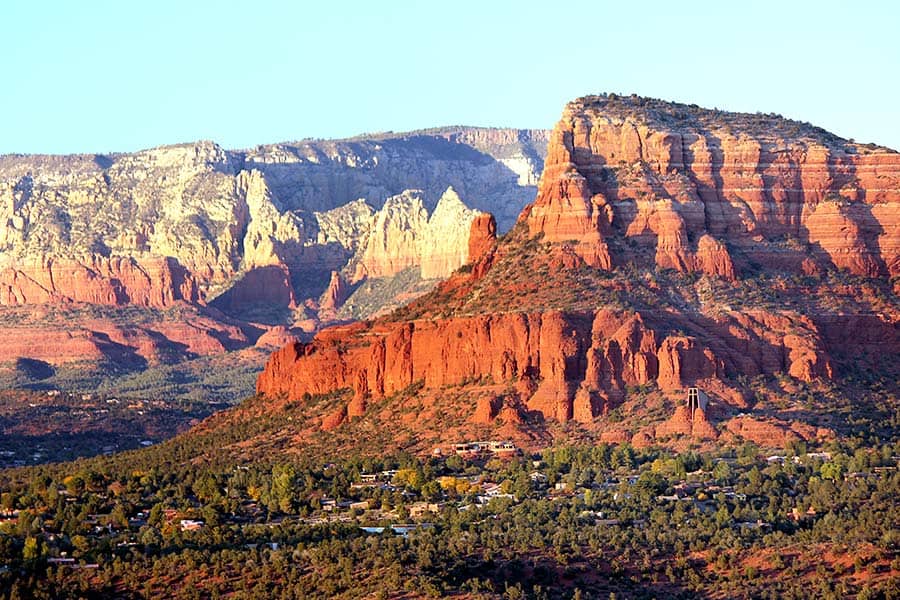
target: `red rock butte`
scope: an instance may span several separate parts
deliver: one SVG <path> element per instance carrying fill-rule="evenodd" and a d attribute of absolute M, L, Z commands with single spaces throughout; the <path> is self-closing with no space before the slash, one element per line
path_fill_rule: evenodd
<path fill-rule="evenodd" d="M 552 133 L 538 195 L 527 219 L 530 232 L 550 242 L 570 242 L 587 264 L 604 268 L 651 256 L 657 267 L 736 277 L 735 264 L 746 270 L 764 266 L 811 273 L 835 267 L 863 276 L 900 275 L 900 156 L 895 151 L 845 142 L 819 129 L 777 117 L 713 111 L 645 99 L 605 97 L 589 97 L 570 103 Z"/>
<path fill-rule="evenodd" d="M 373 403 L 420 381 L 426 390 L 485 378 L 515 390 L 521 405 L 556 421 L 594 422 L 623 399 L 628 386 L 651 383 L 666 393 L 704 382 L 714 386 L 740 376 L 783 374 L 801 381 L 836 378 L 835 348 L 844 355 L 885 353 L 896 356 L 900 348 L 895 300 L 877 314 L 868 306 L 857 310 L 758 307 L 750 300 L 742 310 L 707 310 L 700 300 L 658 309 L 613 307 L 598 301 L 592 308 L 531 305 L 474 314 L 451 307 L 455 298 L 495 299 L 509 290 L 554 287 L 554 268 L 583 273 L 659 272 L 669 270 L 715 279 L 727 287 L 761 275 L 824 281 L 829 273 L 854 276 L 890 290 L 887 279 L 900 275 L 900 155 L 891 150 L 848 142 L 815 127 L 774 116 L 727 113 L 649 99 L 611 96 L 584 97 L 569 104 L 551 136 L 536 201 L 520 215 L 518 231 L 552 258 L 545 282 L 534 272 L 506 282 L 505 290 L 477 287 L 506 256 L 508 264 L 516 262 L 515 231 L 497 242 L 492 222 L 482 216 L 473 221 L 470 254 L 473 264 L 412 305 L 410 320 L 402 312 L 387 318 L 322 331 L 310 344 L 291 343 L 272 355 L 256 386 L 261 395 L 294 399 L 346 388 L 353 390 L 353 400 L 327 419 L 328 428 L 364 412 Z M 705 412 L 689 423 L 681 410 L 658 434 L 685 433 L 709 439 L 717 435 Z M 501 407 L 486 400 L 471 408 L 476 422 L 489 422 Z M 565 290 L 584 304 L 595 291 L 587 287 Z"/>

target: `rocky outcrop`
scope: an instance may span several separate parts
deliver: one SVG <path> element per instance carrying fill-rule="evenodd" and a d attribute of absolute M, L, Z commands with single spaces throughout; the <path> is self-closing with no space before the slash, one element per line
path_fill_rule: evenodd
<path fill-rule="evenodd" d="M 418 234 L 426 230 L 428 223 L 428 216 L 420 191 L 409 190 L 387 199 L 382 209 L 376 213 L 358 263 L 355 278 L 370 277 L 377 278 L 391 276 L 419 264 L 419 247 Z"/>
<path fill-rule="evenodd" d="M 697 250 L 693 257 L 692 270 L 720 277 L 727 280 L 736 280 L 736 272 L 733 262 L 725 244 L 711 235 L 705 233 L 700 236 L 697 246 Z"/>
<path fill-rule="evenodd" d="M 254 345 L 258 348 L 264 348 L 274 350 L 282 347 L 288 344 L 298 342 L 298 336 L 293 334 L 286 326 L 276 326 L 265 331 L 256 341 Z"/>
<path fill-rule="evenodd" d="M 691 433 L 693 437 L 704 439 L 717 439 L 718 433 L 716 429 L 710 421 L 707 414 L 707 411 L 702 409 L 696 409 L 692 423 L 692 429 Z"/>
<path fill-rule="evenodd" d="M 327 290 L 323 295 L 320 304 L 320 308 L 324 310 L 334 311 L 340 308 L 349 295 L 351 290 L 349 285 L 337 271 L 332 271 L 331 276 Z"/>
<path fill-rule="evenodd" d="M 503 404 L 502 399 L 492 395 L 483 395 L 477 399 L 475 411 L 472 417 L 473 423 L 486 425 L 492 423 L 498 416 Z"/>
<path fill-rule="evenodd" d="M 367 238 L 375 217 L 375 209 L 363 199 L 359 199 L 327 211 L 314 213 L 318 232 L 316 238 L 316 243 L 325 246 L 336 244 L 354 254 L 358 252 L 360 243 L 364 242 Z"/>
<path fill-rule="evenodd" d="M 797 421 L 788 421 L 770 417 L 741 415 L 725 421 L 723 436 L 738 441 L 750 441 L 764 448 L 785 448 L 790 442 L 803 441 L 820 443 L 835 439 L 835 432 L 830 429 L 811 425 Z"/>
<path fill-rule="evenodd" d="M 575 167 L 565 147 L 551 142 L 548 152 L 548 157 L 537 198 L 529 213 L 528 224 L 531 235 L 543 234 L 543 239 L 551 243 L 570 242 L 575 243 L 575 251 L 590 266 L 609 269 L 613 266 L 604 235 L 609 236 L 613 213 L 610 206 L 602 195 L 592 195 L 586 179 Z M 555 130 L 551 141 L 559 140 L 561 134 Z"/>
<path fill-rule="evenodd" d="M 481 260 L 493 251 L 497 243 L 497 229 L 496 222 L 492 214 L 480 214 L 473 219 L 471 224 L 468 242 L 468 256 L 469 262 L 475 263 Z"/>
<path fill-rule="evenodd" d="M 303 264 L 304 249 L 311 234 L 306 230 L 311 227 L 297 212 L 282 210 L 274 198 L 261 172 L 255 169 L 250 171 L 241 171 L 236 176 L 235 186 L 238 197 L 243 199 L 243 203 L 239 203 L 237 226 L 244 231 L 242 242 L 243 255 L 237 257 L 244 271 L 260 267 Z"/>
<path fill-rule="evenodd" d="M 702 347 L 694 338 L 676 335 L 667 337 L 660 346 L 658 376 L 658 383 L 661 389 L 666 390 L 679 389 L 685 386 L 685 382 L 696 381 L 715 377 L 724 373 L 723 363 L 719 360 L 711 349 Z"/>
<path fill-rule="evenodd" d="M 790 428 L 790 423 L 782 422 L 771 419 L 765 419 L 748 416 L 734 418 L 726 422 L 726 431 L 739 439 L 750 441 L 764 448 L 784 448 L 789 442 L 798 441 L 803 438 Z"/>
<path fill-rule="evenodd" d="M 429 218 L 427 229 L 419 243 L 420 267 L 422 279 L 443 279 L 464 264 L 470 261 L 469 252 L 471 223 L 482 213 L 469 209 L 451 186 L 444 193 Z"/>
<path fill-rule="evenodd" d="M 128 257 L 104 257 L 93 255 L 83 260 L 46 258 L 9 261 L 0 272 L 0 306 L 55 303 L 69 301 L 120 306 L 129 304 L 150 307 L 168 307 L 179 301 L 194 304 L 202 304 L 203 300 L 197 284 L 191 274 L 173 258 L 147 258 L 141 261 Z"/>
<path fill-rule="evenodd" d="M 704 325 L 681 319 L 677 323 L 693 335 L 667 333 L 672 324 L 638 313 L 605 309 L 587 313 L 545 312 L 503 314 L 441 320 L 361 323 L 322 331 L 311 344 L 290 344 L 272 356 L 257 383 L 258 392 L 273 397 L 302 398 L 304 394 L 320 394 L 343 388 L 355 390 L 350 413 L 359 414 L 368 399 L 377 400 L 396 393 L 419 381 L 427 390 L 484 378 L 516 389 L 527 408 L 559 421 L 590 421 L 623 396 L 625 386 L 655 383 L 663 389 L 676 389 L 704 380 L 743 373 L 750 375 L 788 371 L 798 377 L 816 374 L 816 365 L 829 365 L 829 359 L 817 343 L 818 332 L 804 319 L 781 316 L 783 326 L 803 336 L 763 329 L 762 321 L 734 314 Z M 482 419 L 489 412 L 483 407 L 476 412 Z M 731 338 L 744 340 L 733 346 Z"/>
<path fill-rule="evenodd" d="M 666 421 L 656 426 L 654 433 L 654 439 L 660 439 L 668 437 L 681 435 L 701 439 L 709 439 L 713 440 L 718 437 L 718 433 L 708 418 L 707 411 L 701 408 L 695 408 L 692 415 L 688 406 L 681 404 L 675 410 L 673 415 Z"/>
<path fill-rule="evenodd" d="M 422 279 L 445 279 L 455 270 L 468 262 L 468 250 L 471 224 L 479 213 L 467 208 L 452 187 L 446 190 L 430 216 L 425 208 L 421 191 L 407 190 L 403 194 L 389 198 L 382 209 L 376 213 L 356 262 L 355 280 L 365 277 L 390 277 L 412 267 L 418 267 Z"/>
<path fill-rule="evenodd" d="M 530 233 L 550 242 L 568 244 L 589 265 L 605 269 L 631 262 L 734 279 L 737 274 L 736 255 L 746 268 L 778 269 L 808 273 L 815 262 L 821 268 L 840 268 L 861 276 L 898 275 L 900 267 L 900 154 L 886 149 L 853 144 L 815 128 L 774 116 L 727 113 L 647 99 L 602 96 L 581 98 L 569 104 L 551 136 L 538 195 L 527 219 Z"/>

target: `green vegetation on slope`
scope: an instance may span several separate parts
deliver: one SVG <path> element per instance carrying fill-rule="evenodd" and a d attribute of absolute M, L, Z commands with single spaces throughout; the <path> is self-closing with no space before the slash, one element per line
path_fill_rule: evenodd
<path fill-rule="evenodd" d="M 0 574 L 0 597 L 233 597 L 363 597 L 572 598 L 728 597 L 781 598 L 895 597 L 900 591 L 900 515 L 896 444 L 877 447 L 836 444 L 815 455 L 795 445 L 768 459 L 750 444 L 729 452 L 671 454 L 659 449 L 636 450 L 627 445 L 559 447 L 533 457 L 465 460 L 459 457 L 417 459 L 409 455 L 285 460 L 249 464 L 194 462 L 190 452 L 226 441 L 201 434 L 126 455 L 0 473 L 0 504 L 12 517 L 0 526 L 0 560 L 10 569 Z M 391 524 L 410 524 L 404 536 L 391 533 Z M 360 527 L 386 527 L 385 533 L 370 533 Z"/>

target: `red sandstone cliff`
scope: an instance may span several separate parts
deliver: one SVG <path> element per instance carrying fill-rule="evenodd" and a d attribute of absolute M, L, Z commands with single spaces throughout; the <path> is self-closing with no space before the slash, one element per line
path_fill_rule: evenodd
<path fill-rule="evenodd" d="M 625 386 L 654 382 L 663 390 L 678 389 L 696 382 L 744 373 L 750 375 L 788 371 L 802 379 L 830 374 L 830 360 L 819 345 L 816 327 L 802 318 L 787 316 L 748 318 L 737 314 L 704 325 L 684 319 L 678 323 L 692 330 L 693 336 L 665 334 L 668 325 L 631 312 L 603 309 L 589 313 L 537 312 L 393 323 L 361 323 L 324 330 L 310 344 L 289 344 L 273 355 L 258 381 L 257 392 L 273 397 L 283 394 L 291 399 L 350 387 L 354 392 L 353 405 L 359 412 L 365 400 L 385 398 L 421 380 L 427 390 L 484 378 L 518 387 L 528 408 L 560 422 L 576 418 L 587 422 L 600 414 L 608 402 L 621 399 Z M 787 330 L 801 332 L 806 335 L 788 334 Z"/>
<path fill-rule="evenodd" d="M 900 153 L 848 143 L 808 126 L 773 117 L 725 113 L 637 98 L 591 97 L 571 102 L 551 135 L 538 195 L 527 221 L 532 236 L 542 233 L 546 241 L 571 244 L 588 265 L 605 268 L 651 257 L 657 267 L 702 272 L 731 279 L 736 276 L 734 250 L 747 268 L 757 266 L 798 271 L 809 269 L 810 260 L 823 268 L 841 268 L 862 276 L 900 275 Z"/>
<path fill-rule="evenodd" d="M 168 307 L 179 301 L 195 304 L 203 302 L 194 277 L 173 258 L 149 258 L 141 261 L 128 257 L 101 257 L 94 255 L 83 261 L 71 259 L 51 258 L 13 263 L 0 272 L 0 305 L 42 304 L 63 301 L 74 301 L 118 306 L 128 304 L 153 307 Z"/>

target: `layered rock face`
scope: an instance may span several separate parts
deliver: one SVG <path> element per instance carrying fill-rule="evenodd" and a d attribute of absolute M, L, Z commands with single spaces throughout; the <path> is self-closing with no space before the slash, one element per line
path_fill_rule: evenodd
<path fill-rule="evenodd" d="M 696 271 L 733 279 L 739 270 L 776 269 L 809 273 L 837 267 L 861 276 L 898 275 L 900 263 L 900 154 L 886 149 L 847 142 L 811 126 L 773 116 L 728 113 L 640 98 L 597 96 L 570 102 L 550 138 L 545 169 L 536 200 L 527 219 L 530 232 L 550 242 L 570 244 L 587 264 L 605 269 L 631 262 L 684 271 Z"/>
<path fill-rule="evenodd" d="M 479 259 L 493 248 L 496 243 L 497 229 L 495 218 L 489 214 L 483 214 L 477 216 L 472 222 L 469 237 L 469 242 L 468 253 L 470 260 L 475 261 Z"/>
<path fill-rule="evenodd" d="M 445 278 L 468 261 L 470 225 L 480 212 L 469 209 L 451 186 L 444 192 L 430 217 L 424 205 L 420 191 L 411 191 L 389 198 L 382 209 L 375 214 L 365 239 L 365 245 L 358 254 L 355 278 L 370 277 L 389 277 L 411 267 L 419 267 L 422 279 Z"/>
<path fill-rule="evenodd" d="M 657 426 L 654 432 L 654 437 L 662 438 L 668 436 L 681 435 L 698 438 L 714 439 L 719 435 L 708 419 L 705 409 L 697 408 L 692 412 L 687 406 L 682 404 L 677 407 L 672 417 L 667 421 Z"/>
<path fill-rule="evenodd" d="M 19 325 L 0 328 L 0 363 L 10 362 L 22 357 L 57 365 L 68 363 L 96 364 L 111 363 L 123 368 L 140 368 L 152 364 L 172 364 L 200 356 L 219 354 L 251 345 L 252 339 L 261 333 L 200 314 L 192 313 L 177 319 L 163 317 L 133 324 L 118 324 L 110 320 L 92 317 L 64 322 Z"/>
<path fill-rule="evenodd" d="M 67 301 L 123 306 L 129 304 L 141 306 L 164 308 L 181 301 L 193 304 L 202 304 L 202 298 L 197 284 L 192 275 L 172 257 L 149 257 L 141 261 L 128 257 L 104 257 L 94 255 L 83 260 L 60 258 L 39 258 L 13 262 L 0 272 L 0 306 L 53 303 Z"/>
<path fill-rule="evenodd" d="M 0 156 L 0 304 L 14 322 L 34 313 L 6 344 L 0 363 L 22 357 L 52 362 L 119 360 L 125 367 L 252 346 L 256 342 L 264 346 L 306 335 L 331 320 L 348 318 L 339 311 L 363 279 L 403 277 L 352 309 L 364 317 L 427 290 L 427 281 L 445 277 L 468 260 L 470 223 L 482 212 L 472 207 L 493 210 L 508 228 L 522 207 L 534 197 L 548 131 L 448 128 L 419 132 L 263 146 L 244 151 L 228 151 L 209 141 L 162 147 L 130 154 L 63 156 Z M 114 325 L 123 321 L 105 308 L 109 323 L 84 320 L 94 309 L 78 309 L 80 304 L 146 308 L 161 324 L 156 329 L 120 335 Z M 40 317 L 45 306 L 64 302 L 73 322 L 64 325 Z M 205 325 L 176 331 L 177 320 Z"/>
<path fill-rule="evenodd" d="M 5 303 L 26 304 L 58 297 L 109 304 L 135 303 L 155 305 L 217 297 L 254 269 L 283 266 L 302 287 L 293 291 L 302 298 L 316 298 L 323 290 L 301 282 L 320 280 L 333 270 L 343 270 L 360 249 L 367 248 L 363 262 L 373 277 L 394 274 L 398 269 L 422 264 L 423 278 L 443 277 L 465 261 L 470 207 L 494 212 L 503 227 L 509 227 L 522 207 L 533 197 L 548 132 L 540 131 L 453 128 L 343 140 L 262 146 L 249 151 L 228 151 L 209 141 L 165 147 L 130 154 L 66 156 L 0 156 L 0 261 Z M 421 215 L 398 210 L 396 196 L 411 196 L 415 189 Z M 173 272 L 172 276 L 161 272 L 152 291 L 138 279 L 162 268 Z M 48 284 L 48 265 L 62 275 Z M 457 191 L 444 198 L 450 185 Z"/>
<path fill-rule="evenodd" d="M 393 323 L 362 323 L 325 330 L 310 344 L 290 344 L 273 355 L 258 381 L 257 392 L 273 397 L 301 398 L 305 394 L 320 394 L 343 388 L 353 388 L 356 407 L 364 400 L 385 398 L 421 380 L 428 389 L 489 377 L 495 383 L 505 383 L 520 390 L 523 402 L 547 418 L 566 421 L 574 417 L 587 422 L 598 416 L 611 401 L 621 400 L 626 386 L 654 383 L 664 390 L 674 390 L 703 381 L 741 374 L 750 375 L 786 372 L 805 380 L 831 375 L 831 360 L 821 345 L 815 325 L 800 316 L 731 315 L 716 321 L 679 317 L 675 323 L 687 333 L 670 333 L 673 323 L 656 321 L 636 313 L 603 309 L 591 313 L 537 312 Z"/>

